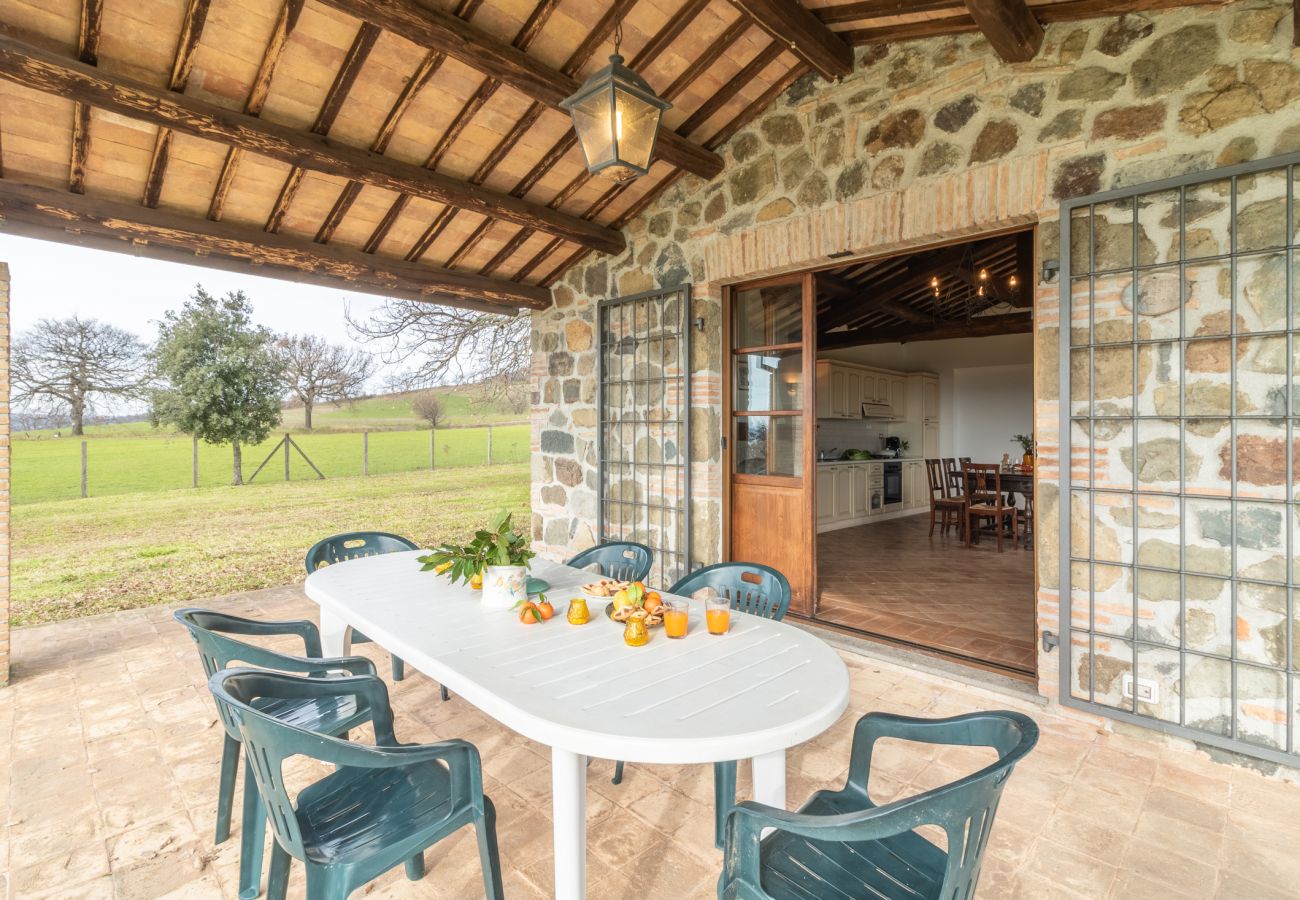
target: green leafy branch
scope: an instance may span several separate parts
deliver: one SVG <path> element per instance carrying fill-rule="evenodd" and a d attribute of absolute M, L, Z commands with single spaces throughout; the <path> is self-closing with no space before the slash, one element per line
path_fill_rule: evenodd
<path fill-rule="evenodd" d="M 511 512 L 503 509 L 495 513 L 487 529 L 478 530 L 469 544 L 461 545 L 447 543 L 441 545 L 428 554 L 418 558 L 424 572 L 448 566 L 445 570 L 453 584 L 462 581 L 468 582 L 473 576 L 482 574 L 487 566 L 525 566 L 537 554 L 529 548 L 529 538 L 513 529 Z"/>

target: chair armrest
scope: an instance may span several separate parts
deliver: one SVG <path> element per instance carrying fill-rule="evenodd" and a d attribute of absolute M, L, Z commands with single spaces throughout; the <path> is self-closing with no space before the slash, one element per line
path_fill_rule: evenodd
<path fill-rule="evenodd" d="M 766 896 L 762 890 L 761 837 L 765 829 L 772 828 L 818 841 L 853 842 L 876 840 L 912 831 L 924 822 L 916 798 L 908 798 L 892 804 L 837 815 L 814 815 L 787 811 L 751 801 L 740 802 L 729 811 L 727 822 L 722 898 Z M 743 883 L 745 889 L 725 890 L 734 883 Z"/>
<path fill-rule="evenodd" d="M 480 755 L 476 746 L 464 740 L 453 739 L 427 744 L 367 745 L 343 740 L 311 732 L 303 732 L 314 738 L 314 747 L 302 751 L 314 758 L 333 765 L 375 769 L 380 768 L 400 768 L 429 763 L 444 763 L 451 775 L 452 791 L 458 804 L 471 806 L 482 812 L 483 787 Z"/>

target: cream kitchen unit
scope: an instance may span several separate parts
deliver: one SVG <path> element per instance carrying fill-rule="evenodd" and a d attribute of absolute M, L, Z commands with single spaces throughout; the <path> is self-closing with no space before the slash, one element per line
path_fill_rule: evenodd
<path fill-rule="evenodd" d="M 817 417 L 821 419 L 858 419 L 869 418 L 891 421 L 905 419 L 907 402 L 907 377 L 905 373 L 819 359 L 816 366 L 817 380 L 816 389 Z"/>
<path fill-rule="evenodd" d="M 817 467 L 816 495 L 817 499 L 817 532 L 822 532 L 910 515 L 928 509 L 927 483 L 923 460 L 918 459 L 841 461 L 819 463 Z M 893 462 L 901 463 L 901 502 L 885 503 L 885 465 Z"/>

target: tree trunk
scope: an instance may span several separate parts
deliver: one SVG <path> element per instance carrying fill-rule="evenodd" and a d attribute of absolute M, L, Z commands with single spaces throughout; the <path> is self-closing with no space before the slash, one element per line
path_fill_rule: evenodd
<path fill-rule="evenodd" d="M 304 400 L 304 420 L 305 430 L 312 430 L 312 420 L 313 402 L 310 400 Z"/>
<path fill-rule="evenodd" d="M 233 459 L 233 485 L 243 485 L 241 447 L 240 443 L 237 439 L 232 441 Z"/>
<path fill-rule="evenodd" d="M 73 436 L 82 436 L 84 433 L 84 398 L 78 396 L 71 401 L 70 406 L 71 432 Z"/>

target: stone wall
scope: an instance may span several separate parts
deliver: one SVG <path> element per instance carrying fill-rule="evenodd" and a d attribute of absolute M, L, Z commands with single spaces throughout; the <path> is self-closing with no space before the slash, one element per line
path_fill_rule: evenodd
<path fill-rule="evenodd" d="M 1245 2 L 1212 9 L 1196 8 L 1050 26 L 1037 59 L 1017 66 L 1001 63 L 977 34 L 860 49 L 855 73 L 834 85 L 809 77 L 796 82 L 769 110 L 722 148 L 727 168 L 710 183 L 688 175 L 627 227 L 628 249 L 616 258 L 592 258 L 555 286 L 555 308 L 534 315 L 534 532 L 543 553 L 560 557 L 594 540 L 587 495 L 595 490 L 594 303 L 601 298 L 691 282 L 705 327 L 696 337 L 693 370 L 695 555 L 708 562 L 720 555 L 720 286 L 724 283 L 827 264 L 827 255 L 843 251 L 869 257 L 1011 226 L 1038 223 L 1039 260 L 1059 258 L 1059 202 L 1068 198 L 1300 149 L 1300 70 L 1296 65 L 1289 3 Z M 1059 282 L 1036 287 L 1036 424 L 1039 441 L 1038 564 L 1040 626 L 1058 631 L 1058 514 Z M 1057 653 L 1039 656 L 1040 689 L 1048 698 L 1057 696 Z M 573 444 L 548 438 L 547 432 L 565 432 Z"/>
<path fill-rule="evenodd" d="M 10 424 L 9 387 L 10 317 L 9 271 L 6 263 L 0 262 L 0 686 L 7 684 L 10 676 Z"/>

